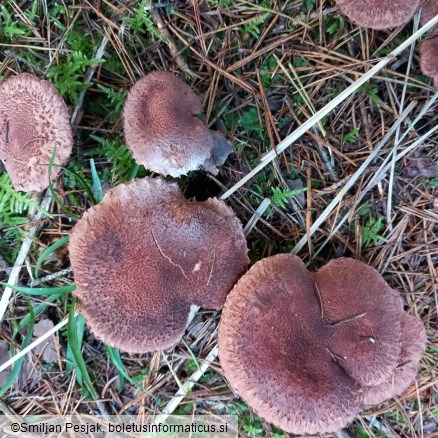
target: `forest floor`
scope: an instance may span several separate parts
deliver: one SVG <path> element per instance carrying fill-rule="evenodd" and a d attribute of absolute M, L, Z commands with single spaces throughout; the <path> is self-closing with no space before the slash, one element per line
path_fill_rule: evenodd
<path fill-rule="evenodd" d="M 43 251 L 67 235 L 77 220 L 92 203 L 75 171 L 92 187 L 91 158 L 104 190 L 131 178 L 134 162 L 124 143 L 121 115 L 127 92 L 134 83 L 149 72 L 162 68 L 181 76 L 202 97 L 205 122 L 228 138 L 236 150 L 215 178 L 200 171 L 176 180 L 187 196 L 201 200 L 222 194 L 260 163 L 262 156 L 338 95 L 414 32 L 415 21 L 394 30 L 380 31 L 359 28 L 340 13 L 331 0 L 201 0 L 160 2 L 107 0 L 69 2 L 0 0 L 0 79 L 26 70 L 52 82 L 70 107 L 75 141 L 72 159 L 56 184 L 56 193 L 61 203 L 48 201 L 51 218 L 37 212 L 42 199 L 13 193 L 6 173 L 0 167 L 0 281 L 7 282 L 25 235 L 34 226 L 39 226 L 19 276 L 20 286 L 34 286 L 34 268 Z M 245 226 L 266 197 L 271 204 L 247 236 L 251 263 L 274 254 L 294 251 L 314 270 L 336 256 L 354 257 L 375 267 L 403 298 L 407 312 L 423 320 L 428 336 L 428 346 L 419 368 L 418 378 L 404 396 L 363 412 L 345 432 L 357 437 L 438 436 L 438 169 L 438 138 L 436 134 L 410 149 L 412 144 L 437 124 L 438 106 L 430 80 L 420 73 L 418 47 L 414 45 L 375 75 L 226 200 Z M 77 370 L 69 341 L 69 327 L 58 331 L 45 349 L 53 348 L 52 357 L 34 350 L 21 365 L 20 376 L 1 398 L 0 412 L 23 414 L 73 412 L 102 413 L 160 413 L 178 390 L 178 381 L 185 382 L 216 347 L 219 312 L 202 310 L 195 316 L 182 341 L 171 351 L 140 355 L 110 354 L 76 317 L 74 328 L 82 339 L 82 354 L 89 376 L 101 403 L 91 401 L 86 375 Z M 213 363 L 175 409 L 176 414 L 239 413 L 240 436 L 288 436 L 253 414 L 227 385 L 215 354 Z M 0 364 L 9 357 L 7 347 L 12 344 L 16 352 L 26 340 L 30 302 L 34 307 L 43 302 L 35 319 L 42 333 L 66 318 L 72 298 L 69 294 L 25 297 L 14 292 L 0 331 Z M 74 284 L 66 244 L 48 252 L 40 269 L 40 277 L 50 276 L 38 286 L 59 287 Z M 353 175 L 356 183 L 341 196 L 336 197 Z M 27 324 L 13 340 L 13 333 L 26 316 Z M 410 125 L 423 110 L 427 109 L 411 130 Z M 151 173 L 140 167 L 137 177 Z M 319 217 L 322 221 L 317 229 L 311 227 Z M 376 180 L 379 169 L 390 163 Z M 335 208 L 326 209 L 335 198 Z M 373 159 L 361 166 L 374 152 Z"/>

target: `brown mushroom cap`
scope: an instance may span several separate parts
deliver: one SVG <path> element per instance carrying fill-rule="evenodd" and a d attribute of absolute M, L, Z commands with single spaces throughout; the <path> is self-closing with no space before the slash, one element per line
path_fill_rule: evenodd
<path fill-rule="evenodd" d="M 217 173 L 216 165 L 222 165 L 233 150 L 230 144 L 218 133 L 210 130 L 199 120 L 195 116 L 203 110 L 199 96 L 183 81 L 169 72 L 163 71 L 155 71 L 138 81 L 129 92 L 124 108 L 124 122 L 125 140 L 135 159 L 139 163 L 154 171 L 164 175 L 180 176 L 202 167 L 213 173 Z"/>
<path fill-rule="evenodd" d="M 337 325 L 328 343 L 329 348 L 339 357 L 343 358 L 339 363 L 354 380 L 362 385 L 375 385 L 387 379 L 391 374 L 399 359 L 401 348 L 401 332 L 400 315 L 403 310 L 403 303 L 398 294 L 393 291 L 376 270 L 360 261 L 348 258 L 340 258 L 331 261 L 313 274 L 324 302 L 325 321 L 330 324 L 337 324 L 341 321 L 347 322 Z"/>
<path fill-rule="evenodd" d="M 240 222 L 229 207 L 222 201 L 210 199 L 202 203 L 186 200 L 176 185 L 158 179 L 146 178 L 118 186 L 108 192 L 101 203 L 89 209 L 71 232 L 69 251 L 76 282 L 79 307 L 93 333 L 109 345 L 131 353 L 140 353 L 169 348 L 179 341 L 185 330 L 191 304 L 209 308 L 220 309 L 223 305 L 227 294 L 246 269 L 248 262 L 246 242 Z"/>
<path fill-rule="evenodd" d="M 420 66 L 423 73 L 424 74 L 434 79 L 434 85 L 438 90 L 438 36 L 431 38 L 426 40 L 421 43 L 420 48 Z"/>
<path fill-rule="evenodd" d="M 5 80 L 0 86 L 0 157 L 4 162 L 15 189 L 26 191 L 40 191 L 48 187 L 48 166 L 55 148 L 56 152 L 54 163 L 60 165 L 66 164 L 71 154 L 73 140 L 67 107 L 53 85 L 30 74 L 24 73 Z M 52 172 L 53 179 L 59 174 L 60 168 L 53 165 Z"/>
<path fill-rule="evenodd" d="M 312 434 L 334 432 L 345 426 L 358 414 L 361 403 L 361 387 L 364 382 L 379 382 L 385 379 L 397 365 L 401 347 L 401 301 L 375 270 L 360 262 L 350 259 L 340 259 L 331 262 L 314 274 L 307 271 L 300 259 L 292 255 L 282 254 L 259 261 L 240 279 L 227 298 L 219 327 L 219 353 L 224 373 L 233 389 L 262 417 L 288 432 L 299 434 L 308 433 Z"/>
<path fill-rule="evenodd" d="M 396 27 L 408 22 L 412 17 L 420 4 L 420 0 L 335 0 L 340 7 L 341 11 L 352 21 L 359 26 L 376 29 L 386 29 Z"/>
<path fill-rule="evenodd" d="M 366 405 L 377 405 L 389 399 L 403 394 L 409 387 L 415 379 L 417 372 L 419 362 L 425 351 L 427 338 L 423 324 L 413 316 L 403 313 L 401 321 L 402 323 L 402 347 L 398 365 L 393 372 L 389 379 L 376 386 L 364 387 L 363 403 Z"/>
<path fill-rule="evenodd" d="M 438 13 L 438 0 L 427 0 L 422 3 L 421 8 L 421 14 L 420 21 L 423 26 L 425 24 L 435 17 Z"/>

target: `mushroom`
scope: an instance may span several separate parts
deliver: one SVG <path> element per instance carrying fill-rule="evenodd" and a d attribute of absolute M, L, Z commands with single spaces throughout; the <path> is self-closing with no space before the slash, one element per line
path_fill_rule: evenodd
<path fill-rule="evenodd" d="M 359 26 L 377 29 L 386 29 L 395 27 L 407 23 L 412 17 L 420 4 L 420 0 L 335 0 L 344 14 L 352 21 Z"/>
<path fill-rule="evenodd" d="M 343 258 L 332 261 L 315 273 L 310 273 L 298 257 L 288 254 L 282 254 L 259 261 L 240 279 L 227 298 L 220 321 L 218 341 L 220 359 L 224 374 L 232 388 L 259 415 L 287 432 L 297 434 L 311 434 L 335 432 L 348 424 L 358 414 L 363 403 L 362 396 L 365 387 L 379 385 L 390 380 L 400 359 L 402 336 L 401 316 L 403 312 L 401 299 L 374 269 L 359 261 Z"/>
<path fill-rule="evenodd" d="M 420 51 L 420 66 L 422 73 L 432 78 L 433 78 L 435 88 L 438 89 L 438 36 L 425 40 L 421 43 L 419 51 Z"/>
<path fill-rule="evenodd" d="M 130 353 L 141 353 L 169 348 L 179 341 L 184 332 L 192 304 L 211 309 L 221 309 L 227 295 L 237 280 L 246 270 L 248 262 L 246 242 L 240 221 L 223 201 L 211 199 L 201 203 L 185 199 L 176 185 L 159 179 L 146 178 L 117 186 L 106 193 L 102 202 L 88 210 L 72 230 L 69 247 L 70 258 L 75 278 L 79 310 L 83 313 L 92 332 L 105 343 Z"/>
<path fill-rule="evenodd" d="M 400 395 L 404 393 L 415 379 L 417 372 L 418 364 L 425 351 L 426 345 L 426 334 L 422 323 L 412 316 L 404 313 L 401 320 L 402 324 L 402 345 L 400 357 L 397 365 L 389 379 L 375 386 L 364 387 L 363 403 L 366 405 L 376 405 L 382 403 L 387 400 Z"/>
<path fill-rule="evenodd" d="M 438 13 L 438 0 L 426 0 L 422 3 L 421 8 L 421 15 L 420 20 L 422 25 L 426 24 L 428 22 L 435 17 Z"/>
<path fill-rule="evenodd" d="M 48 166 L 56 146 L 55 164 L 61 165 L 66 164 L 72 151 L 73 140 L 67 107 L 53 85 L 30 74 L 24 73 L 6 79 L 0 85 L 0 158 L 4 163 L 15 189 L 29 192 L 34 191 L 41 191 L 49 185 Z M 53 166 L 51 178 L 56 178 L 60 171 L 59 167 Z"/>
<path fill-rule="evenodd" d="M 125 140 L 137 163 L 142 164 L 154 172 L 175 177 L 186 174 L 192 170 L 203 168 L 217 175 L 216 165 L 222 165 L 233 149 L 227 140 L 217 132 L 210 130 L 195 116 L 201 112 L 202 108 L 199 96 L 183 81 L 169 72 L 163 71 L 156 71 L 149 74 L 137 82 L 129 92 L 124 108 L 124 124 Z"/>

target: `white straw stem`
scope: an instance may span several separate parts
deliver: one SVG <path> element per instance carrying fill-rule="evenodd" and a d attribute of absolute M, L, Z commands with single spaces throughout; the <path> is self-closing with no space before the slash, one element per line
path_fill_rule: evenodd
<path fill-rule="evenodd" d="M 391 213 L 392 211 L 392 202 L 393 188 L 395 168 L 395 159 L 397 151 L 397 146 L 399 143 L 400 131 L 400 127 L 395 134 L 395 146 L 392 152 L 392 160 L 390 172 L 389 176 L 389 180 L 387 198 L 387 204 L 386 213 L 388 226 L 392 229 Z M 408 80 L 414 54 L 415 46 L 415 42 L 413 42 L 410 48 L 409 57 L 406 71 L 406 75 L 404 81 L 403 89 L 400 102 L 399 114 L 403 111 L 407 89 L 408 84 Z M 420 21 L 420 14 L 416 13 L 414 20 L 414 31 L 417 31 Z"/>
<path fill-rule="evenodd" d="M 400 116 L 379 144 L 352 176 L 341 189 L 322 213 L 318 217 L 311 227 L 308 233 L 305 234 L 297 244 L 292 251 L 292 253 L 297 254 L 305 245 L 307 241 L 327 218 L 336 207 L 345 194 L 348 192 L 357 181 L 371 162 L 375 159 L 380 151 L 404 120 L 410 113 L 417 104 L 417 102 L 413 100 L 410 104 Z"/>
<path fill-rule="evenodd" d="M 39 222 L 49 209 L 52 199 L 50 194 L 48 191 L 41 204 L 41 211 L 38 211 L 31 220 L 37 222 L 38 224 L 30 229 L 23 242 L 9 277 L 8 284 L 16 286 L 21 269 L 29 251 L 34 238 L 39 227 Z M 0 300 L 0 322 L 1 324 L 6 311 L 13 291 L 10 287 L 6 287 L 4 290 Z"/>
<path fill-rule="evenodd" d="M 326 239 L 319 247 L 313 256 L 316 257 L 322 250 L 331 239 L 333 235 L 335 235 L 350 216 L 352 209 L 356 207 L 361 201 L 371 188 L 372 188 L 380 182 L 391 167 L 391 163 L 384 162 L 373 178 L 361 193 L 359 197 L 355 200 L 355 204 L 344 216 L 330 233 L 330 234 Z M 420 145 L 438 129 L 438 125 L 430 130 L 411 145 L 407 148 L 398 154 L 395 158 L 395 162 L 399 161 L 402 158 L 407 154 Z"/>
<path fill-rule="evenodd" d="M 270 204 L 271 204 L 271 202 L 269 198 L 265 198 L 254 213 L 247 223 L 244 228 L 244 232 L 246 236 L 249 234 Z"/>
<path fill-rule="evenodd" d="M 275 150 L 270 150 L 262 159 L 261 163 L 223 194 L 220 199 L 225 200 L 268 165 L 275 157 L 286 149 L 310 129 L 318 123 L 321 119 L 327 115 L 336 107 L 352 94 L 362 85 L 392 61 L 397 56 L 407 48 L 420 37 L 438 23 L 438 15 L 437 15 L 394 50 L 387 56 L 380 61 L 359 79 L 341 93 L 334 99 L 305 122 L 301 126 L 279 143 Z"/>
<path fill-rule="evenodd" d="M 185 382 L 175 395 L 166 405 L 163 410 L 161 415 L 157 418 L 157 421 L 165 421 L 169 415 L 173 413 L 178 406 L 187 394 L 193 387 L 198 380 L 203 376 L 206 371 L 218 356 L 218 349 L 217 344 L 210 352 L 200 366 L 200 370 L 196 370 Z"/>
<path fill-rule="evenodd" d="M 0 373 L 7 368 L 12 365 L 19 359 L 24 356 L 37 346 L 54 334 L 68 323 L 68 314 L 63 320 L 40 337 L 32 343 L 23 349 L 6 362 L 0 365 Z"/>

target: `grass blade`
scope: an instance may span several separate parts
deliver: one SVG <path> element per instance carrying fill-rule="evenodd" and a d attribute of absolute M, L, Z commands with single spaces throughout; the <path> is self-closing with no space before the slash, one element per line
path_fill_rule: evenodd
<path fill-rule="evenodd" d="M 121 359 L 119 351 L 114 349 L 111 347 L 107 345 L 105 345 L 105 349 L 109 357 L 116 367 L 119 372 L 120 373 L 133 385 L 145 392 L 149 395 L 153 397 L 153 395 L 145 388 L 141 385 L 136 382 L 128 375 L 124 366 Z"/>
<path fill-rule="evenodd" d="M 84 188 L 88 196 L 90 201 L 92 204 L 96 204 L 97 202 L 91 189 L 86 180 L 79 174 L 78 173 L 63 166 L 57 166 L 64 170 L 66 172 L 71 174 L 80 181 Z"/>
<path fill-rule="evenodd" d="M 126 178 L 127 180 L 128 181 L 129 181 L 135 178 L 137 175 L 140 168 L 140 166 L 139 165 L 135 163 L 130 169 Z"/>
<path fill-rule="evenodd" d="M 48 297 L 44 302 L 37 305 L 37 306 L 33 307 L 33 311 L 35 318 L 47 308 L 49 304 L 54 302 L 58 299 L 64 295 L 62 294 L 58 294 L 60 295 L 53 294 Z M 28 314 L 22 318 L 17 328 L 17 332 L 23 329 L 26 325 L 30 323 L 31 319 L 31 315 L 29 311 L 29 314 Z"/>
<path fill-rule="evenodd" d="M 193 352 L 189 346 L 183 338 L 181 340 L 183 344 L 184 344 L 188 351 L 198 370 L 202 372 L 201 368 L 197 359 Z"/>
<path fill-rule="evenodd" d="M 0 282 L 0 285 L 10 288 L 23 294 L 30 295 L 51 295 L 56 294 L 56 295 L 73 292 L 77 286 L 73 285 L 68 285 L 50 288 L 36 288 L 24 287 L 12 285 L 6 283 Z"/>
<path fill-rule="evenodd" d="M 83 388 L 83 376 L 77 364 L 73 355 L 72 348 L 70 342 L 68 342 L 67 354 L 66 358 L 67 360 L 66 371 L 66 375 L 69 375 L 74 368 L 75 371 L 77 383 Z M 81 345 L 83 340 L 83 337 L 85 329 L 85 319 L 82 315 L 78 314 L 76 322 L 77 332 L 77 336 L 78 344 Z"/>
<path fill-rule="evenodd" d="M 408 38 L 389 54 L 381 60 L 374 66 L 327 104 L 304 122 L 304 123 L 280 142 L 275 149 L 272 149 L 263 156 L 260 163 L 256 166 L 223 194 L 220 199 L 225 200 L 268 165 L 274 159 L 291 145 L 310 129 L 319 122 L 335 108 L 345 100 L 372 77 L 392 61 L 415 41 L 438 23 L 438 15 L 437 15 Z"/>
<path fill-rule="evenodd" d="M 57 195 L 54 189 L 53 183 L 51 177 L 51 173 L 54 162 L 56 151 L 56 147 L 55 147 L 48 167 L 49 181 L 49 189 L 52 196 L 55 201 L 62 210 L 72 218 L 79 221 L 79 217 L 76 215 L 69 209 L 64 205 Z"/>
<path fill-rule="evenodd" d="M 122 362 L 119 350 L 113 348 L 107 345 L 105 345 L 105 349 L 111 361 L 113 362 L 117 369 L 119 374 L 119 384 L 118 393 L 120 394 L 123 388 L 124 384 L 125 377 L 126 371 Z"/>
<path fill-rule="evenodd" d="M 97 399 L 97 395 L 93 385 L 90 378 L 85 362 L 82 355 L 81 348 L 81 344 L 78 339 L 77 332 L 78 331 L 77 324 L 77 318 L 75 315 L 75 311 L 76 299 L 71 303 L 70 307 L 69 320 L 68 318 L 67 331 L 68 341 L 71 347 L 71 350 L 77 366 L 82 374 L 86 388 L 94 399 Z"/>
<path fill-rule="evenodd" d="M 0 399 L 8 391 L 18 376 L 19 374 L 25 358 L 25 356 L 23 356 L 14 363 L 12 371 L 4 386 L 0 390 Z M 29 327 L 21 348 L 22 349 L 26 348 L 29 344 L 32 337 L 35 323 L 35 317 L 34 312 L 32 306 L 28 300 L 29 308 Z M 18 329 L 13 332 L 12 341 L 13 341 L 19 332 Z M 10 352 L 11 358 L 14 354 L 12 344 L 12 342 L 11 344 Z"/>
<path fill-rule="evenodd" d="M 42 263 L 55 251 L 62 246 L 68 243 L 69 241 L 69 236 L 65 236 L 61 238 L 58 241 L 51 245 L 42 252 L 38 259 L 36 263 L 35 270 L 35 277 L 39 279 L 39 270 Z"/>
<path fill-rule="evenodd" d="M 94 161 L 94 159 L 90 159 L 90 164 L 92 176 L 93 184 L 93 189 L 95 194 L 95 198 L 97 202 L 101 202 L 103 198 L 103 192 L 101 182 L 97 173 Z"/>

